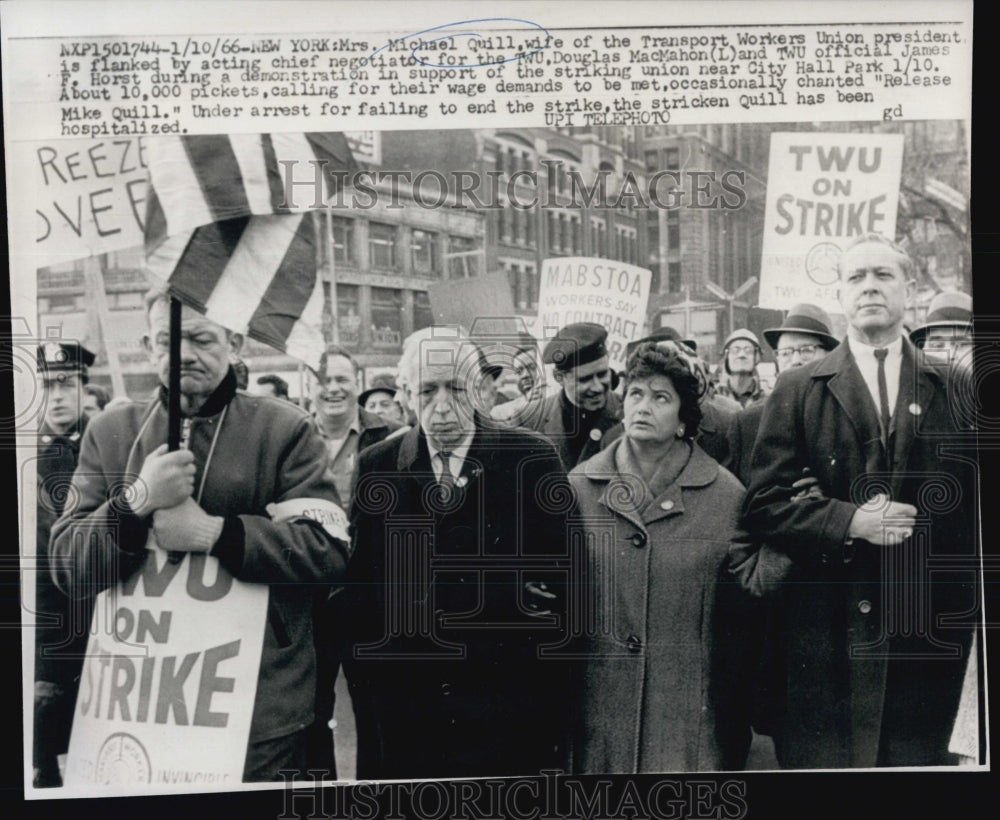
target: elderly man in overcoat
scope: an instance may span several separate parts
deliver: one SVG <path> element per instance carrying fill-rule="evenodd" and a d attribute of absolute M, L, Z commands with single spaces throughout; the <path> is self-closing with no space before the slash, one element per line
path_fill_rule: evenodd
<path fill-rule="evenodd" d="M 783 586 L 788 617 L 786 686 L 774 736 L 779 762 L 785 768 L 820 768 L 947 765 L 955 761 L 946 748 L 956 713 L 975 616 L 976 496 L 975 450 L 960 446 L 967 423 L 960 418 L 950 374 L 928 363 L 903 334 L 904 312 L 913 287 L 911 262 L 905 252 L 885 237 L 868 233 L 847 246 L 840 259 L 840 300 L 849 324 L 847 340 L 824 358 L 781 375 L 766 406 L 752 459 L 751 480 L 744 507 L 744 524 L 757 536 L 792 559 L 792 570 Z M 808 467 L 822 492 L 795 499 L 793 485 Z"/>
<path fill-rule="evenodd" d="M 568 522 L 575 509 L 573 494 L 555 448 L 541 436 L 523 430 L 503 429 L 483 421 L 488 407 L 476 405 L 492 372 L 478 348 L 466 338 L 431 335 L 408 346 L 399 367 L 409 403 L 418 416 L 418 426 L 362 451 L 351 519 L 355 549 L 340 600 L 344 633 L 344 664 L 356 717 L 358 737 L 357 777 L 367 779 L 432 778 L 539 774 L 542 769 L 566 767 L 570 664 L 543 652 L 565 642 L 564 613 Z"/>

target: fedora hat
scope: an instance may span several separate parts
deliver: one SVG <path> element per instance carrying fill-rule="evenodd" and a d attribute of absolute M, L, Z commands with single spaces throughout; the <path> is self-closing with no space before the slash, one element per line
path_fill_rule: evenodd
<path fill-rule="evenodd" d="M 807 303 L 800 303 L 791 308 L 780 327 L 763 330 L 763 335 L 769 346 L 774 350 L 781 335 L 787 332 L 792 332 L 812 335 L 819 338 L 824 349 L 828 351 L 834 349 L 839 344 L 839 340 L 831 334 L 831 320 L 828 314 L 821 308 L 815 305 Z"/>
<path fill-rule="evenodd" d="M 971 296 L 961 292 L 943 292 L 936 295 L 929 304 L 925 323 L 910 332 L 909 337 L 914 344 L 921 346 L 929 329 L 936 327 L 971 327 L 973 317 Z"/>

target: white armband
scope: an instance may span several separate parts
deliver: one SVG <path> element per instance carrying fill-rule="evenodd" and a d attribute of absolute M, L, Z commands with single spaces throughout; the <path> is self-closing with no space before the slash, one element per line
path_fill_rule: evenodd
<path fill-rule="evenodd" d="M 269 516 L 276 522 L 285 522 L 297 519 L 310 519 L 320 524 L 329 535 L 343 541 L 349 541 L 347 515 L 337 504 L 325 499 L 303 497 L 290 499 L 282 502 L 269 504 L 265 509 Z"/>

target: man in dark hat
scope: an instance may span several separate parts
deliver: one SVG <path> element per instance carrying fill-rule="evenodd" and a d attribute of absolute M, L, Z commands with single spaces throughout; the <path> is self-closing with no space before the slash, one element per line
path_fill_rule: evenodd
<path fill-rule="evenodd" d="M 400 425 L 406 424 L 402 406 L 395 398 L 399 388 L 391 374 L 378 374 L 372 378 L 371 386 L 360 394 L 358 398 L 359 407 L 369 413 Z"/>
<path fill-rule="evenodd" d="M 936 295 L 930 303 L 924 324 L 909 333 L 909 339 L 931 359 L 952 362 L 960 366 L 971 367 L 972 357 L 966 353 L 972 349 L 973 339 L 973 325 L 972 298 L 967 294 L 959 292 L 943 292 Z"/>
<path fill-rule="evenodd" d="M 600 451 L 602 436 L 621 419 L 621 402 L 612 392 L 612 377 L 606 345 L 607 331 L 603 326 L 593 323 L 574 323 L 561 328 L 543 350 L 543 362 L 554 366 L 554 378 L 562 389 L 555 395 L 528 403 L 512 420 L 514 424 L 542 433 L 554 443 L 567 470 Z"/>
<path fill-rule="evenodd" d="M 268 395 L 287 400 L 290 400 L 288 384 L 285 380 L 275 374 L 266 374 L 257 378 L 256 383 L 258 387 L 257 391 L 258 395 Z"/>
<path fill-rule="evenodd" d="M 81 438 L 88 421 L 82 409 L 83 390 L 88 381 L 88 367 L 94 363 L 95 355 L 79 343 L 52 343 L 41 344 L 36 354 L 45 402 L 45 411 L 39 434 L 37 469 L 38 480 L 36 545 L 38 568 L 36 576 L 33 770 L 35 788 L 62 786 L 57 756 L 67 750 L 73 710 L 90 623 L 90 608 L 71 601 L 53 583 L 49 569 L 49 538 L 51 526 L 63 511 L 72 477 L 78 461 Z"/>
<path fill-rule="evenodd" d="M 801 303 L 793 306 L 779 328 L 771 328 L 764 331 L 765 340 L 775 353 L 779 373 L 822 358 L 840 343 L 831 333 L 832 322 L 827 312 L 812 304 Z M 732 417 L 728 433 L 730 449 L 729 456 L 724 465 L 746 485 L 749 481 L 750 457 L 764 410 L 765 400 L 753 403 Z"/>

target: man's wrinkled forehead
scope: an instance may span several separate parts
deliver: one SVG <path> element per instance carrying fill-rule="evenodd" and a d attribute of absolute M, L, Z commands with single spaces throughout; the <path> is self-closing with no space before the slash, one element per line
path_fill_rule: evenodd
<path fill-rule="evenodd" d="M 187 305 L 182 307 L 181 322 L 182 331 L 190 333 L 207 330 L 214 331 L 223 338 L 227 338 L 230 333 L 227 329 L 210 320 Z M 158 301 L 151 308 L 149 312 L 149 321 L 151 332 L 169 331 L 169 306 L 166 301 Z"/>
<path fill-rule="evenodd" d="M 891 246 L 873 241 L 860 243 L 846 250 L 840 260 L 840 266 L 841 276 L 854 271 L 865 270 L 890 269 L 901 276 L 905 276 L 908 258 L 901 254 Z"/>

